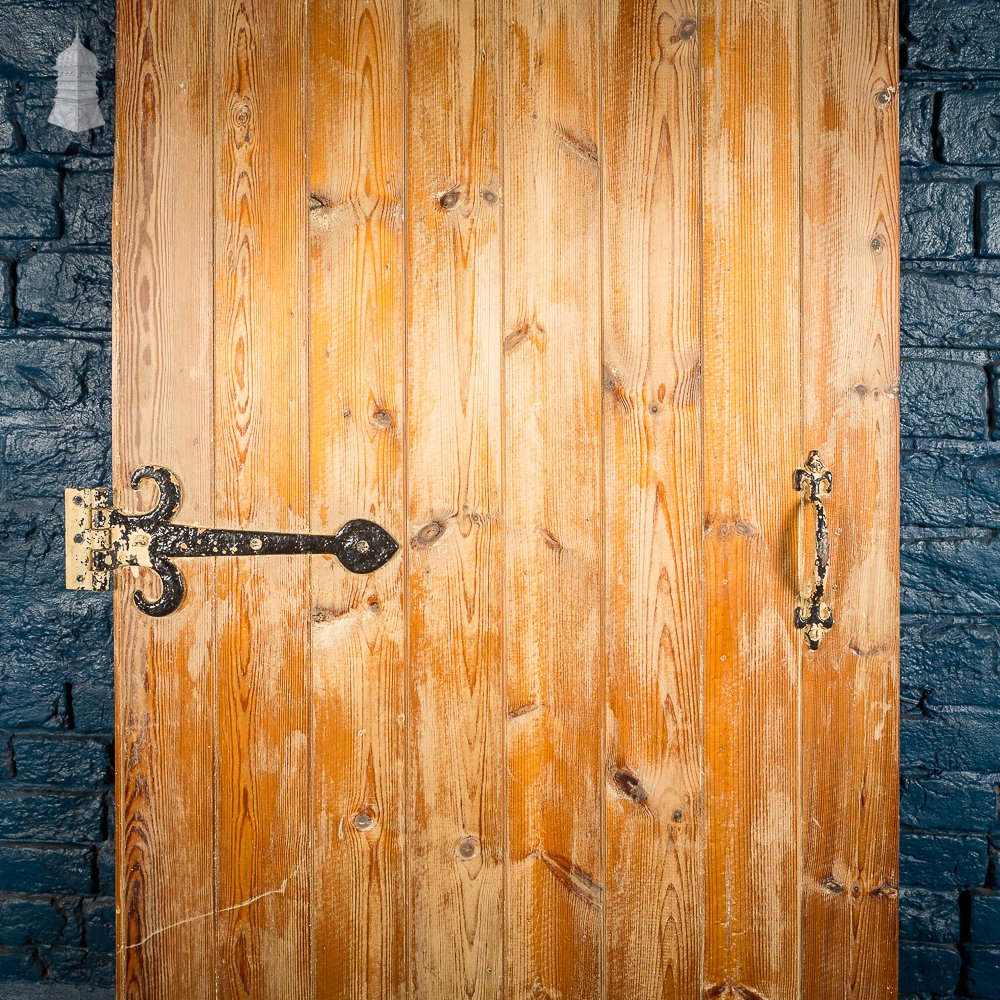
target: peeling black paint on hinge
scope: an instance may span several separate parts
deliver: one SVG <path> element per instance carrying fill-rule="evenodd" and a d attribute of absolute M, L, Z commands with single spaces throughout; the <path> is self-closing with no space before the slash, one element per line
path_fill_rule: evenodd
<path fill-rule="evenodd" d="M 347 570 L 356 574 L 371 573 L 386 564 L 398 552 L 399 544 L 384 528 L 364 518 L 347 521 L 333 536 L 246 530 L 205 528 L 173 523 L 172 519 L 182 502 L 180 484 L 172 472 L 160 466 L 146 466 L 133 473 L 130 486 L 136 491 L 145 479 L 158 487 L 159 497 L 152 510 L 138 514 L 126 514 L 113 507 L 107 512 L 109 544 L 103 548 L 95 548 L 90 555 L 92 569 L 109 578 L 111 570 L 119 566 L 149 568 L 161 578 L 162 590 L 157 600 L 149 600 L 142 591 L 134 593 L 134 601 L 139 610 L 154 617 L 162 617 L 179 608 L 185 592 L 183 577 L 172 560 L 199 557 L 313 554 L 333 554 Z M 107 497 L 110 506 L 110 491 L 103 491 Z M 78 536 L 79 544 L 86 541 Z"/>
<path fill-rule="evenodd" d="M 829 560 L 829 532 L 822 494 L 829 494 L 833 487 L 832 471 L 826 469 L 817 451 L 812 450 L 804 466 L 796 469 L 794 477 L 794 489 L 800 492 L 808 482 L 808 500 L 814 507 L 816 514 L 816 523 L 813 585 L 809 596 L 795 608 L 794 623 L 796 628 L 804 630 L 807 643 L 811 650 L 817 650 L 825 634 L 834 624 L 832 610 L 824 601 Z"/>

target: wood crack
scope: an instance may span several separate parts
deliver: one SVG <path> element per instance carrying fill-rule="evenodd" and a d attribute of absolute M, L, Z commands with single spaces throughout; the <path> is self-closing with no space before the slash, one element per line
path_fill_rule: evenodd
<path fill-rule="evenodd" d="M 213 917 L 217 911 L 213 909 L 206 912 L 186 917 L 150 931 L 138 941 L 131 944 L 119 946 L 118 951 L 126 951 L 141 947 L 153 939 L 173 929 Z M 243 909 L 271 896 L 284 895 L 290 882 L 298 872 L 302 862 L 286 877 L 278 888 L 265 891 L 242 902 L 221 908 L 217 912 L 223 914 Z"/>

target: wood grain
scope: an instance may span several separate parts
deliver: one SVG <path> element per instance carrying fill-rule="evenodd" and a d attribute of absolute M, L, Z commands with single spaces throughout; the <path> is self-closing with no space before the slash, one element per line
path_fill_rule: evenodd
<path fill-rule="evenodd" d="M 894 0 L 806 0 L 802 8 L 803 252 L 802 276 L 805 449 L 817 448 L 834 475 L 834 491 L 826 505 L 831 527 L 830 599 L 836 623 L 818 651 L 803 653 L 803 938 L 802 945 L 803 995 L 823 999 L 894 997 L 897 976 L 898 716 L 898 317 L 899 259 L 896 10 Z"/>
<path fill-rule="evenodd" d="M 309 100 L 310 366 L 311 531 L 332 534 L 349 518 L 366 516 L 387 528 L 397 540 L 405 538 L 403 428 L 404 406 L 403 90 L 402 1 L 313 0 L 310 10 Z M 403 556 L 375 574 L 355 577 L 329 557 L 313 559 L 311 579 L 314 893 L 312 915 L 316 996 L 336 1000 L 386 1000 L 405 996 L 406 899 L 404 833 L 407 686 L 404 650 Z"/>
<path fill-rule="evenodd" d="M 689 0 L 655 0 L 608 5 L 603 20 L 604 373 L 607 384 L 604 409 L 605 583 L 606 702 L 609 723 L 606 766 L 607 910 L 607 996 L 645 1000 L 695 997 L 700 991 L 703 922 L 701 788 L 702 613 L 701 378 L 700 316 L 698 68 L 697 5 Z"/>
<path fill-rule="evenodd" d="M 308 425 L 307 194 L 305 104 L 307 68 L 305 0 L 232 0 L 215 6 L 216 219 L 215 322 L 216 519 L 220 525 L 286 530 L 308 528 Z M 285 1000 L 310 996 L 310 772 L 309 577 L 307 560 L 291 557 L 221 560 L 218 575 L 218 873 L 219 997 Z"/>
<path fill-rule="evenodd" d="M 793 470 L 801 463 L 799 284 L 799 212 L 797 3 L 785 0 L 747 4 L 741 0 L 714 0 L 704 5 L 701 24 L 703 185 L 705 593 L 705 721 L 706 891 L 704 989 L 706 997 L 799 998 L 799 686 L 800 640 L 791 624 L 797 589 L 799 499 L 792 487 Z"/>
<path fill-rule="evenodd" d="M 134 611 L 130 591 L 155 582 L 116 574 L 119 996 L 144 1000 L 453 1000 L 618 1000 L 866 1000 L 893 995 L 896 980 L 898 679 L 898 145 L 895 0 L 171 0 L 123 0 L 119 8 L 115 229 L 114 485 L 122 506 L 148 507 L 126 487 L 133 467 L 168 465 L 182 480 L 185 522 L 332 533 L 349 517 L 372 517 L 403 542 L 399 556 L 371 577 L 353 577 L 327 557 L 186 561 L 187 600 L 174 616 L 150 621 Z M 794 604 L 808 587 L 815 525 L 791 478 L 813 447 L 833 470 L 831 598 L 837 622 L 816 654 L 792 627 Z"/>
<path fill-rule="evenodd" d="M 197 523 L 211 521 L 213 489 L 212 380 L 212 124 L 205 96 L 211 75 L 210 6 L 205 0 L 138 0 L 119 4 L 113 249 L 114 261 L 113 484 L 116 503 L 125 510 L 147 510 L 154 498 L 146 489 L 139 498 L 128 488 L 132 471 L 150 463 L 165 465 L 179 475 L 184 493 L 179 516 Z M 214 696 L 213 566 L 209 560 L 186 569 L 187 598 L 170 619 L 152 620 L 136 612 L 131 593 L 138 587 L 155 597 L 158 584 L 149 577 L 116 572 L 114 629 L 116 710 L 116 822 L 117 985 L 120 998 L 208 1000 L 214 993 L 215 970 L 213 792 Z M 175 139 L 184 134 L 183 152 Z"/>
<path fill-rule="evenodd" d="M 499 8 L 495 0 L 414 0 L 407 7 L 407 358 L 408 580 L 410 695 L 408 832 L 410 893 L 411 993 L 414 997 L 496 998 L 503 988 L 504 769 L 503 764 L 503 541 L 501 509 L 501 198 L 498 114 Z"/>
<path fill-rule="evenodd" d="M 512 997 L 596 998 L 603 995 L 604 827 L 602 588 L 602 395 L 613 396 L 613 387 L 602 390 L 601 356 L 599 79 L 600 75 L 600 24 L 595 0 L 547 2 L 515 0 L 506 6 L 504 101 L 504 403 L 505 612 L 508 721 L 506 743 L 509 850 L 506 935 L 507 992 Z"/>

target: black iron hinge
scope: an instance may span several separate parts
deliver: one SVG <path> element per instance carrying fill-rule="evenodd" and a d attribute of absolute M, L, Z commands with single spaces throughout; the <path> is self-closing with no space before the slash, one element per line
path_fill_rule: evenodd
<path fill-rule="evenodd" d="M 133 491 L 145 480 L 153 481 L 160 493 L 154 509 L 140 514 L 126 514 L 114 507 L 110 488 L 66 489 L 66 587 L 71 590 L 110 590 L 113 570 L 119 566 L 145 567 L 159 576 L 162 586 L 160 597 L 149 601 L 141 591 L 134 594 L 135 605 L 148 616 L 161 617 L 174 611 L 184 598 L 184 579 L 172 560 L 199 557 L 307 554 L 333 554 L 350 573 L 369 574 L 386 564 L 400 548 L 397 541 L 383 528 L 367 519 L 350 519 L 334 535 L 323 535 L 206 528 L 173 523 L 172 518 L 181 504 L 181 487 L 174 473 L 160 466 L 148 466 L 136 471 L 130 480 Z"/>

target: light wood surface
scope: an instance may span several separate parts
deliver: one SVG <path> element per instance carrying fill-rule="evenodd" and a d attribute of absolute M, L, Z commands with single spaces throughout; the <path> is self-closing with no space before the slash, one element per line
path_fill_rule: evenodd
<path fill-rule="evenodd" d="M 310 9 L 309 136 L 310 522 L 312 532 L 333 533 L 350 517 L 369 516 L 399 538 L 404 537 L 404 295 L 402 2 L 389 0 L 375 4 L 314 0 Z M 404 851 L 407 678 L 405 659 L 403 558 L 369 578 L 347 574 L 331 556 L 313 559 L 311 586 L 313 750 L 312 835 L 314 886 L 312 925 L 317 997 L 387 1000 L 405 996 L 407 915 Z"/>
<path fill-rule="evenodd" d="M 213 123 L 205 95 L 212 79 L 209 0 L 151 0 L 143 4 L 122 4 L 117 25 L 123 42 L 117 56 L 114 236 L 113 488 L 117 505 L 129 511 L 147 510 L 156 497 L 147 488 L 138 496 L 128 487 L 133 470 L 155 462 L 180 473 L 184 495 L 179 517 L 210 524 L 213 516 L 213 186 Z M 185 572 L 188 599 L 172 617 L 156 621 L 137 613 L 131 599 L 136 585 L 154 599 L 160 585 L 150 576 L 116 572 L 114 641 L 116 690 L 117 982 L 120 997 L 207 1000 L 215 994 L 214 750 L 215 740 L 213 564 L 205 560 Z M 183 157 L 176 155 L 179 136 L 185 136 Z"/>
<path fill-rule="evenodd" d="M 704 996 L 800 999 L 799 940 L 799 677 L 802 641 L 791 624 L 798 585 L 797 565 L 810 565 L 798 552 L 799 499 L 792 487 L 792 472 L 801 463 L 799 274 L 798 13 L 794 0 L 748 5 L 742 0 L 712 0 L 702 10 L 703 301 L 705 642 L 704 731 L 706 858 Z"/>
<path fill-rule="evenodd" d="M 897 19 L 896 3 L 873 4 L 864 0 L 811 0 L 803 5 L 802 94 L 803 264 L 802 268 L 804 432 L 805 449 L 817 448 L 836 478 L 827 506 L 831 532 L 831 597 L 836 623 L 818 653 L 805 654 L 802 678 L 802 815 L 803 995 L 823 1000 L 895 996 L 897 951 L 882 944 L 896 934 L 898 793 L 898 385 L 899 234 Z"/>
<path fill-rule="evenodd" d="M 898 678 L 898 144 L 894 0 L 273 0 L 137 0 L 119 7 L 115 231 L 114 486 L 121 506 L 145 510 L 153 497 L 128 491 L 131 470 L 155 462 L 179 474 L 187 523 L 333 533 L 350 517 L 371 517 L 400 540 L 400 554 L 375 574 L 353 577 L 331 556 L 183 560 L 188 597 L 172 617 L 147 620 L 130 603 L 137 585 L 156 596 L 155 580 L 116 573 L 118 996 L 132 1000 L 458 1000 L 818 1000 L 893 997 L 896 983 Z M 815 515 L 793 488 L 793 471 L 815 447 L 832 471 L 830 597 L 837 623 L 813 653 L 793 626 L 794 606 L 811 584 Z"/>
<path fill-rule="evenodd" d="M 215 196 L 215 318 L 216 520 L 219 525 L 277 530 L 308 528 L 309 418 L 307 274 L 306 101 L 305 0 L 270 0 L 266 3 L 216 3 L 214 24 Z M 313 995 L 310 973 L 310 619 L 308 560 L 290 557 L 221 559 L 216 583 L 218 728 L 217 820 L 219 999 L 292 1000 Z"/>
<path fill-rule="evenodd" d="M 487 998 L 501 994 L 503 974 L 504 777 L 503 760 L 503 527 L 501 507 L 502 351 L 501 298 L 501 200 L 499 112 L 500 24 L 496 0 L 460 3 L 426 0 L 408 4 L 406 46 L 407 331 L 408 622 L 410 703 L 408 751 L 409 797 L 408 812 L 411 996 Z"/>
<path fill-rule="evenodd" d="M 595 0 L 548 3 L 518 0 L 507 7 L 504 95 L 504 420 L 506 751 L 508 840 L 506 939 L 507 993 L 514 997 L 598 998 L 603 995 L 604 837 L 602 578 L 602 426 L 600 212 L 599 25 Z"/>
<path fill-rule="evenodd" d="M 695 997 L 699 994 L 702 958 L 702 593 L 701 386 L 699 216 L 699 48 L 695 3 L 685 0 L 660 0 L 611 7 L 603 21 L 603 51 L 604 413 L 604 519 L 608 737 L 605 758 L 607 873 L 606 915 L 607 997 Z"/>

